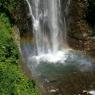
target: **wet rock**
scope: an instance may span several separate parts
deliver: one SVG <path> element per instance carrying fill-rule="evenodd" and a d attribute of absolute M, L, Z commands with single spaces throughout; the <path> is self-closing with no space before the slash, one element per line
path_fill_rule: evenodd
<path fill-rule="evenodd" d="M 68 39 L 69 46 L 75 49 L 82 50 L 88 52 L 89 52 L 90 55 L 95 55 L 94 52 L 95 54 L 95 38 L 91 36 L 93 35 L 93 33 L 92 29 L 88 23 L 87 22 L 85 18 L 86 18 L 87 5 L 87 1 L 85 0 L 72 0 L 71 3 L 70 8 L 68 21 L 69 23 L 68 36 L 67 41 Z"/>
<path fill-rule="evenodd" d="M 32 28 L 29 27 L 32 27 L 31 21 L 32 21 L 28 14 L 29 10 L 28 11 L 28 6 L 25 0 L 17 0 L 16 3 L 16 8 L 14 10 L 10 11 L 11 14 L 14 19 L 14 24 L 16 24 L 19 29 L 21 38 L 23 38 L 21 37 L 28 38 L 26 37 L 31 35 L 32 37 Z"/>

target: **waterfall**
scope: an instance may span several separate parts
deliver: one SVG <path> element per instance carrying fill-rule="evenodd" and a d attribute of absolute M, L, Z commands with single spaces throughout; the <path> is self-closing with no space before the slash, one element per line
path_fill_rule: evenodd
<path fill-rule="evenodd" d="M 50 65 L 51 63 L 55 64 L 57 63 L 64 64 L 68 62 L 69 63 L 76 63 L 74 62 L 81 64 L 86 64 L 84 63 L 90 64 L 90 63 L 87 58 L 85 58 L 79 53 L 73 50 L 68 47 L 66 42 L 67 38 L 67 20 L 69 7 L 71 0 L 63 0 L 65 1 L 59 0 L 26 0 L 27 4 L 28 4 L 29 12 L 30 15 L 27 15 L 31 17 L 32 26 L 30 26 L 34 28 L 31 28 L 33 33 L 33 42 L 31 43 L 26 43 L 24 47 L 23 45 L 25 53 L 24 54 L 27 60 L 27 62 L 30 68 L 32 67 L 32 70 L 36 68 L 33 67 L 37 66 L 42 63 L 47 63 L 47 61 Z M 31 45 L 32 43 L 32 48 L 30 47 Z M 80 59 L 82 60 L 79 60 Z"/>
<path fill-rule="evenodd" d="M 63 42 L 66 42 L 66 29 L 67 31 L 66 23 L 65 14 L 63 15 L 61 14 L 64 13 L 65 8 L 62 13 L 61 11 L 61 0 L 26 0 L 27 3 L 29 8 L 29 14 L 30 14 L 33 27 L 33 31 L 32 29 L 34 40 L 34 44 L 35 42 L 34 46 L 35 48 L 31 51 L 34 51 L 34 55 L 30 56 L 30 57 L 34 58 L 35 57 L 37 59 L 41 59 L 48 60 L 48 58 L 51 62 L 53 62 L 51 61 L 56 62 L 62 59 L 63 61 L 65 58 L 65 54 L 64 56 L 65 52 L 64 54 L 65 50 L 67 53 L 68 49 L 67 52 L 65 48 L 65 43 Z M 66 8 L 68 7 L 66 6 L 68 5 L 64 4 Z M 65 0 L 64 2 L 66 2 Z"/>
<path fill-rule="evenodd" d="M 27 17 L 28 15 L 31 19 L 32 26 L 30 27 L 32 31 L 33 35 L 32 37 L 32 41 L 21 43 L 22 56 L 24 56 L 24 61 L 32 72 L 32 77 L 36 79 L 39 86 L 43 94 L 40 95 L 69 95 L 72 93 L 68 94 L 65 94 L 65 90 L 68 92 L 67 90 L 71 91 L 71 87 L 70 83 L 72 82 L 73 85 L 73 81 L 71 80 L 76 78 L 75 77 L 80 81 L 80 77 L 82 79 L 79 74 L 79 72 L 83 76 L 82 71 L 84 74 L 84 71 L 93 70 L 93 68 L 92 67 L 95 66 L 95 65 L 92 66 L 92 62 L 93 62 L 91 58 L 83 53 L 83 52 L 78 51 L 68 48 L 67 41 L 67 32 L 68 30 L 67 25 L 68 27 L 67 20 L 68 16 L 69 12 L 68 13 L 70 2 L 72 0 L 26 0 L 28 7 L 29 11 Z M 87 93 L 95 93 L 94 90 L 91 90 Z M 77 94 L 75 93 L 73 89 L 72 89 L 74 93 L 71 95 L 78 95 L 79 93 Z M 85 87 L 83 86 L 85 85 L 81 84 L 82 87 L 80 88 Z M 79 85 L 80 87 L 79 82 L 78 82 L 77 86 Z M 68 87 L 67 83 L 68 85 L 69 83 L 70 87 Z M 66 85 L 65 89 L 63 86 L 65 86 Z M 63 83 L 68 82 L 65 84 Z M 87 76 L 86 80 L 88 78 Z M 86 86 L 85 89 L 87 86 L 86 84 Z"/>

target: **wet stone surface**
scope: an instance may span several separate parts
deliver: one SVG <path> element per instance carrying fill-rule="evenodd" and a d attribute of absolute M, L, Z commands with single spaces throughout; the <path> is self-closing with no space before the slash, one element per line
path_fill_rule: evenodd
<path fill-rule="evenodd" d="M 91 94 L 90 93 L 91 89 L 92 91 L 95 90 L 95 71 L 87 71 L 85 72 L 72 72 L 66 73 L 62 75 L 55 76 L 51 76 L 47 77 L 43 76 L 43 77 L 41 76 L 40 80 L 41 84 L 40 88 L 43 94 L 43 95 L 95 95 L 95 92 L 94 92 Z"/>

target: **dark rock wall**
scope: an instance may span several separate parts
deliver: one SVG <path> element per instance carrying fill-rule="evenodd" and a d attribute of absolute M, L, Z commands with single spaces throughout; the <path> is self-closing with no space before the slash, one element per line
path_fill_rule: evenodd
<path fill-rule="evenodd" d="M 15 21 L 15 23 L 18 27 L 20 31 L 20 33 L 21 39 L 26 38 L 28 38 L 28 36 L 32 36 L 32 27 L 31 29 L 32 25 L 31 23 L 32 21 L 28 13 L 29 13 L 28 6 L 25 0 L 18 0 L 17 3 L 16 9 L 13 11 L 12 12 L 12 16 L 14 17 Z"/>
<path fill-rule="evenodd" d="M 68 17 L 69 24 L 68 37 L 67 41 L 68 39 L 68 42 L 69 46 L 75 49 L 81 50 L 91 53 L 92 55 L 95 53 L 95 40 L 92 36 L 92 29 L 88 24 L 85 18 L 86 18 L 87 5 L 87 1 L 85 0 L 72 0 L 71 3 L 69 13 L 69 19 Z M 92 52 L 94 53 L 92 54 L 91 52 Z"/>

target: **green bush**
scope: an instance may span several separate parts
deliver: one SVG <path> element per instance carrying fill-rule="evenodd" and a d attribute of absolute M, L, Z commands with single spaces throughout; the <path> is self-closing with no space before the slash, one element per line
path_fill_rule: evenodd
<path fill-rule="evenodd" d="M 4 8 L 8 9 L 10 12 L 14 10 L 16 7 L 16 3 L 17 5 L 16 0 L 0 0 L 0 5 Z"/>
<path fill-rule="evenodd" d="M 0 95 L 38 95 L 38 94 L 35 90 L 35 83 L 31 80 L 30 80 L 23 74 L 19 68 L 18 63 L 17 65 L 19 58 L 19 54 L 15 44 L 12 38 L 11 25 L 9 20 L 7 16 L 5 15 L 7 14 L 1 13 L 0 14 Z"/>

